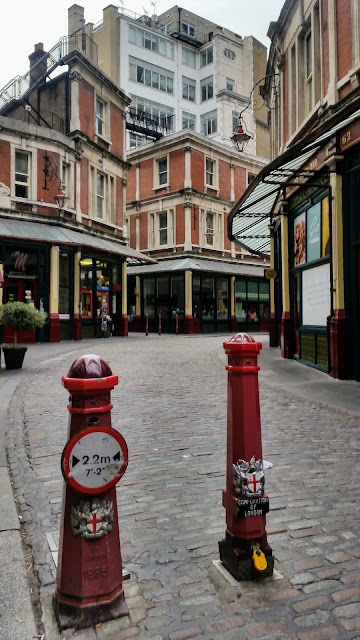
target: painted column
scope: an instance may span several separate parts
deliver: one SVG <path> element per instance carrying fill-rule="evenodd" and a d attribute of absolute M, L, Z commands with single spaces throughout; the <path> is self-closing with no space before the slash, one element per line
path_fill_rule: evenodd
<path fill-rule="evenodd" d="M 122 223 L 123 229 L 123 233 L 124 237 L 129 238 L 129 232 L 127 220 L 126 198 L 127 179 L 123 178 L 122 181 L 122 210 L 123 208 L 122 215 Z M 118 224 L 118 220 L 116 223 Z"/>
<path fill-rule="evenodd" d="M 328 88 L 324 88 L 327 92 L 328 104 L 332 105 L 337 102 L 338 95 L 337 86 L 337 57 L 338 59 L 337 50 L 337 39 L 336 0 L 328 0 L 328 27 L 329 49 L 331 53 L 329 56 L 329 81 Z"/>
<path fill-rule="evenodd" d="M 184 147 L 185 157 L 185 167 L 184 188 L 187 189 L 191 189 L 192 187 L 191 172 L 191 153 L 192 149 L 189 145 Z"/>
<path fill-rule="evenodd" d="M 128 326 L 127 303 L 127 264 L 125 260 L 122 264 L 122 286 L 121 290 L 122 300 L 122 314 L 121 331 L 121 335 L 128 336 Z"/>
<path fill-rule="evenodd" d="M 141 331 L 141 278 L 140 276 L 136 276 L 136 307 L 135 326 L 135 330 L 137 331 Z"/>
<path fill-rule="evenodd" d="M 343 379 L 347 379 L 346 346 L 346 329 L 344 283 L 343 226 L 342 169 L 343 156 L 333 156 L 325 163 L 329 166 L 330 172 L 330 179 L 332 203 L 331 216 L 331 244 L 332 278 L 331 286 L 332 296 L 332 314 L 330 318 L 330 375 L 335 378 Z"/>
<path fill-rule="evenodd" d="M 282 201 L 281 231 L 281 241 L 282 263 L 282 289 L 283 309 L 281 321 L 281 354 L 283 358 L 292 358 L 291 339 L 290 301 L 289 280 L 289 271 L 288 218 L 286 214 L 286 201 Z"/>
<path fill-rule="evenodd" d="M 140 249 L 140 212 L 137 211 L 135 219 L 135 235 L 136 237 L 135 242 L 136 246 L 135 248 L 138 252 Z"/>
<path fill-rule="evenodd" d="M 270 278 L 270 312 L 269 335 L 269 344 L 271 348 L 277 346 L 276 342 L 275 309 L 275 282 L 274 278 Z M 270 233 L 270 270 L 274 271 L 275 259 L 275 252 L 274 229 L 274 225 L 270 223 L 269 227 Z"/>
<path fill-rule="evenodd" d="M 80 298 L 80 271 L 81 251 L 75 253 L 74 258 L 74 310 L 73 333 L 73 340 L 82 340 L 82 323 L 81 319 Z"/>
<path fill-rule="evenodd" d="M 193 332 L 193 322 L 192 299 L 192 271 L 185 271 L 185 310 L 184 329 L 184 333 L 188 334 Z"/>
<path fill-rule="evenodd" d="M 80 116 L 79 109 L 79 84 L 81 80 L 81 75 L 76 71 L 72 71 L 69 75 L 70 82 L 71 102 L 70 132 L 77 131 L 81 130 Z"/>
<path fill-rule="evenodd" d="M 80 162 L 76 162 L 75 167 L 75 181 L 76 209 L 76 221 L 81 223 L 82 219 L 81 204 L 81 166 Z"/>
<path fill-rule="evenodd" d="M 60 320 L 58 311 L 59 281 L 59 246 L 52 246 L 50 252 L 50 285 L 49 308 L 49 342 L 60 342 Z"/>
<path fill-rule="evenodd" d="M 191 230 L 191 221 L 192 207 L 192 203 L 190 202 L 185 202 L 184 205 L 185 227 L 185 233 L 184 250 L 187 251 L 192 251 Z"/>
<path fill-rule="evenodd" d="M 237 331 L 237 322 L 235 312 L 235 280 L 236 280 L 235 276 L 231 277 L 230 289 L 230 293 L 231 315 L 231 331 Z"/>

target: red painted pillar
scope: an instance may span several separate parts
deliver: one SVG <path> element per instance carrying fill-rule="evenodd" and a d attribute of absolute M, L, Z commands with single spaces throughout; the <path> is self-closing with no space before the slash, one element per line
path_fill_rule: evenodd
<path fill-rule="evenodd" d="M 227 435 L 227 457 L 226 488 L 223 493 L 223 505 L 226 510 L 226 538 L 219 542 L 220 558 L 226 569 L 238 580 L 245 580 L 259 577 L 259 572 L 255 568 L 252 558 L 254 550 L 258 547 L 266 556 L 267 569 L 260 574 L 266 576 L 272 575 L 274 562 L 271 549 L 267 542 L 265 514 L 268 510 L 268 499 L 263 490 L 262 450 L 258 378 L 257 356 L 263 346 L 246 334 L 237 334 L 228 342 L 223 344 L 228 360 L 227 370 L 228 374 Z"/>
<path fill-rule="evenodd" d="M 128 614 L 122 583 L 122 567 L 115 485 L 125 471 L 127 463 L 126 443 L 118 432 L 111 428 L 111 413 L 110 392 L 118 382 L 118 377 L 113 375 L 109 366 L 101 357 L 89 354 L 78 359 L 72 364 L 67 376 L 62 377 L 63 386 L 70 392 L 68 441 L 64 449 L 62 460 L 62 470 L 66 482 L 63 496 L 56 592 L 54 596 L 54 609 L 60 631 L 67 628 L 82 628 Z M 126 448 L 125 457 L 122 452 Z"/>

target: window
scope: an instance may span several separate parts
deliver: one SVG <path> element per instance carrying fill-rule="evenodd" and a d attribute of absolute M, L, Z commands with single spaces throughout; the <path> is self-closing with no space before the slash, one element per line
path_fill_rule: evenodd
<path fill-rule="evenodd" d="M 195 27 L 189 23 L 185 22 L 183 22 L 182 21 L 181 26 L 182 33 L 184 33 L 189 36 L 194 37 L 195 37 L 196 33 Z"/>
<path fill-rule="evenodd" d="M 200 52 L 200 66 L 201 68 L 213 62 L 213 48 L 212 46 L 205 49 L 206 50 Z"/>
<path fill-rule="evenodd" d="M 133 25 L 129 25 L 129 42 L 149 50 L 156 52 L 169 58 L 174 60 L 174 47 L 173 43 L 159 36 L 146 31 Z M 167 25 L 162 28 L 163 33 L 169 33 L 166 30 L 167 26 L 170 31 L 170 25 Z"/>
<path fill-rule="evenodd" d="M 207 186 L 215 187 L 215 171 L 216 165 L 215 161 L 208 158 L 206 158 L 205 175 L 205 181 Z"/>
<path fill-rule="evenodd" d="M 163 25 L 160 27 L 160 31 L 163 33 L 168 34 L 171 32 L 171 23 L 167 23 L 169 24 Z"/>
<path fill-rule="evenodd" d="M 215 214 L 211 212 L 206 212 L 205 215 L 205 244 L 213 246 L 214 244 L 214 233 L 215 227 L 214 229 Z"/>
<path fill-rule="evenodd" d="M 204 135 L 209 135 L 217 132 L 217 110 L 210 112 L 201 116 L 201 133 Z"/>
<path fill-rule="evenodd" d="M 129 59 L 129 80 L 139 83 L 170 94 L 173 94 L 173 75 L 167 75 L 171 73 L 153 65 L 148 64 L 131 57 Z"/>
<path fill-rule="evenodd" d="M 174 109 L 156 102 L 139 97 L 140 96 L 131 95 L 132 101 L 130 109 L 130 116 L 138 119 L 140 123 L 144 122 L 145 126 L 149 124 L 161 127 L 167 131 L 172 131 L 174 127 Z"/>
<path fill-rule="evenodd" d="M 211 76 L 203 80 L 201 80 L 201 102 L 205 101 L 209 99 L 213 98 L 213 77 Z"/>
<path fill-rule="evenodd" d="M 225 57 L 231 60 L 234 60 L 236 57 L 235 52 L 227 48 L 225 48 L 223 52 Z"/>
<path fill-rule="evenodd" d="M 306 113 L 309 113 L 311 110 L 313 102 L 313 87 L 312 83 L 313 77 L 313 68 L 312 45 L 312 35 L 310 30 L 305 38 L 305 55 L 306 59 L 305 64 L 305 83 L 306 105 Z"/>
<path fill-rule="evenodd" d="M 193 80 L 183 77 L 182 90 L 182 98 L 190 101 L 195 102 L 195 98 L 196 82 Z"/>
<path fill-rule="evenodd" d="M 232 113 L 232 129 L 234 132 L 238 130 L 239 120 L 239 113 L 234 111 Z"/>
<path fill-rule="evenodd" d="M 25 152 L 15 151 L 15 196 L 23 198 L 29 198 L 30 184 L 30 175 L 29 170 L 30 161 L 29 154 Z"/>
<path fill-rule="evenodd" d="M 256 176 L 255 174 L 248 172 L 247 173 L 247 184 L 248 186 L 252 183 Z"/>
<path fill-rule="evenodd" d="M 182 129 L 186 129 L 186 128 L 190 129 L 195 130 L 196 119 L 195 115 L 187 113 L 188 112 L 182 112 Z"/>
<path fill-rule="evenodd" d="M 164 158 L 157 161 L 158 179 L 158 185 L 166 185 L 168 182 L 168 162 L 167 158 Z"/>
<path fill-rule="evenodd" d="M 182 63 L 189 66 L 193 68 L 196 68 L 196 53 L 188 48 L 182 47 Z"/>
<path fill-rule="evenodd" d="M 227 78 L 226 79 L 226 89 L 229 91 L 233 92 L 235 89 L 235 81 L 233 79 Z"/>
<path fill-rule="evenodd" d="M 139 147 L 148 142 L 148 138 L 146 136 L 132 132 L 129 132 L 129 147 L 130 149 L 134 149 Z"/>
<path fill-rule="evenodd" d="M 64 252 L 60 252 L 59 257 L 59 314 L 64 315 L 68 315 L 70 312 L 70 258 L 69 254 Z"/>
<path fill-rule="evenodd" d="M 95 128 L 96 134 L 100 135 L 101 136 L 105 136 L 105 103 L 97 98 L 96 99 L 96 124 Z"/>
<path fill-rule="evenodd" d="M 175 241 L 174 226 L 174 209 L 155 213 L 150 215 L 150 248 L 161 246 L 173 245 Z"/>
<path fill-rule="evenodd" d="M 105 176 L 99 172 L 97 173 L 96 190 L 96 213 L 97 217 L 102 219 L 104 216 L 105 194 Z"/>

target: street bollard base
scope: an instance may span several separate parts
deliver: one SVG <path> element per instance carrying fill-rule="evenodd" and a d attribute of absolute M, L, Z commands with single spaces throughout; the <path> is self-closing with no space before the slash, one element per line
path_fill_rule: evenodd
<path fill-rule="evenodd" d="M 268 545 L 266 534 L 261 538 L 253 541 L 232 536 L 227 530 L 226 536 L 223 540 L 219 541 L 219 547 L 220 559 L 223 565 L 230 574 L 238 581 L 252 580 L 256 579 L 269 577 L 273 575 L 274 565 L 274 559 L 272 555 L 272 548 Z M 267 568 L 260 572 L 255 569 L 252 557 L 252 547 L 254 543 L 259 544 L 261 549 L 265 555 L 267 563 Z"/>
<path fill-rule="evenodd" d="M 97 604 L 93 604 L 86 606 L 71 605 L 60 601 L 56 592 L 53 597 L 53 606 L 56 619 L 60 633 L 67 628 L 82 629 L 128 615 L 129 611 L 125 601 L 124 592 L 123 592 L 111 602 Z"/>

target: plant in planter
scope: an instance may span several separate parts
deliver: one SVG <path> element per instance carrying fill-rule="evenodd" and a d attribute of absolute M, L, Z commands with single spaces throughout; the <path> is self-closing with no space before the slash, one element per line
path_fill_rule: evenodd
<path fill-rule="evenodd" d="M 17 337 L 18 331 L 32 330 L 43 327 L 47 319 L 47 313 L 38 311 L 35 307 L 22 302 L 8 302 L 0 307 L 0 322 L 14 331 L 14 340 L 13 344 L 2 345 L 7 370 L 21 368 L 27 347 L 18 344 Z"/>

